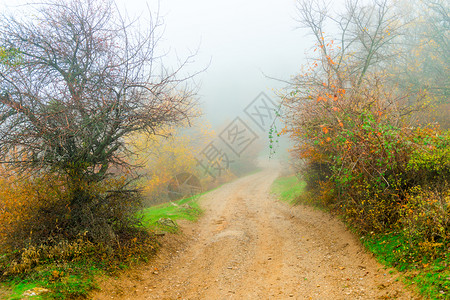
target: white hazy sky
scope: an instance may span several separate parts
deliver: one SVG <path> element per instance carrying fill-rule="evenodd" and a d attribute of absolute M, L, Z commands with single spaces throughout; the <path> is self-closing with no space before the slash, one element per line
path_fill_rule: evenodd
<path fill-rule="evenodd" d="M 160 5 L 160 13 L 164 19 L 165 26 L 164 41 L 165 47 L 170 46 L 172 55 L 176 54 L 181 58 L 198 49 L 195 67 L 200 69 L 211 62 L 207 70 L 197 77 L 201 84 L 200 97 L 206 115 L 216 124 L 235 117 L 261 92 L 265 92 L 275 100 L 272 90 L 286 85 L 267 78 L 262 74 L 286 80 L 299 71 L 304 61 L 305 51 L 311 47 L 310 38 L 305 37 L 305 31 L 297 29 L 295 0 L 161 0 Z M 146 4 L 144 0 L 123 0 L 129 10 L 139 8 Z"/>
<path fill-rule="evenodd" d="M 198 49 L 198 55 L 190 69 L 199 70 L 210 64 L 206 71 L 197 76 L 197 80 L 201 85 L 199 94 L 204 111 L 214 125 L 236 117 L 261 91 L 265 92 L 275 100 L 272 90 L 283 87 L 282 83 L 267 78 L 262 74 L 286 80 L 299 71 L 304 61 L 305 51 L 311 47 L 311 42 L 303 30 L 295 29 L 298 25 L 294 19 L 296 15 L 295 0 L 159 0 L 160 14 L 163 18 L 165 30 L 163 37 L 163 49 L 170 49 L 168 64 L 175 64 L 177 55 L 181 60 Z M 151 10 L 157 10 L 157 0 L 115 0 L 120 7 L 125 7 L 130 15 L 138 14 L 149 5 Z M 0 8 L 26 2 L 21 0 L 0 0 Z"/>

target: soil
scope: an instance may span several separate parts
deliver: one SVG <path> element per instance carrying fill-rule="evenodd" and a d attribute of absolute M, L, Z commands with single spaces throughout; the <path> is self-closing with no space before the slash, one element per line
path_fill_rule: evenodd
<path fill-rule="evenodd" d="M 92 299 L 294 299 L 420 299 L 385 269 L 368 253 L 364 250 L 359 241 L 340 221 L 326 213 L 304 206 L 292 207 L 277 200 L 275 196 L 270 194 L 270 185 L 277 176 L 277 171 L 266 170 L 259 173 L 239 179 L 207 194 L 200 199 L 200 204 L 204 209 L 204 214 L 198 222 L 180 222 L 182 234 L 164 236 L 159 254 L 153 261 L 128 271 L 116 278 L 104 280 L 101 284 L 101 291 L 94 294 Z"/>

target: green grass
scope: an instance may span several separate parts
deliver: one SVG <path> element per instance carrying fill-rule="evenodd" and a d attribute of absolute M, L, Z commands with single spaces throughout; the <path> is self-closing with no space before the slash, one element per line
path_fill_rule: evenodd
<path fill-rule="evenodd" d="M 288 203 L 293 204 L 295 200 L 299 195 L 303 193 L 306 185 L 305 181 L 299 181 L 295 175 L 291 175 L 293 176 L 281 177 L 276 179 L 273 183 L 271 187 L 271 192 L 279 197 L 279 199 L 283 201 Z"/>
<path fill-rule="evenodd" d="M 146 227 L 150 229 L 159 229 L 167 231 L 174 231 L 167 228 L 165 228 L 158 223 L 158 220 L 162 218 L 169 218 L 173 221 L 183 219 L 193 221 L 197 220 L 202 213 L 202 211 L 197 202 L 197 201 L 204 193 L 180 200 L 172 202 L 166 203 L 143 209 L 139 214 L 142 224 Z"/>
<path fill-rule="evenodd" d="M 409 285 L 414 284 L 422 295 L 429 299 L 450 299 L 450 253 L 447 247 L 444 246 L 436 252 L 440 254 L 436 257 L 429 257 L 420 255 L 416 245 L 410 246 L 409 242 L 402 233 L 374 234 L 362 237 L 363 245 L 374 254 L 380 262 L 389 267 L 393 267 L 402 272 L 405 283 Z"/>
<path fill-rule="evenodd" d="M 95 277 L 103 272 L 91 262 L 87 263 L 77 262 L 72 262 L 61 265 L 51 264 L 41 265 L 36 269 L 20 278 L 11 278 L 1 285 L 11 291 L 6 299 L 15 300 L 24 299 L 23 294 L 27 290 L 44 287 L 50 291 L 39 296 L 33 296 L 32 299 L 69 299 L 83 298 L 87 297 L 91 291 L 97 288 Z"/>

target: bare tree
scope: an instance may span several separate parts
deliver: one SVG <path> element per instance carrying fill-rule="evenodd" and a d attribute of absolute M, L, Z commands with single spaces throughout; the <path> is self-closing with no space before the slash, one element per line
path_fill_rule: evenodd
<path fill-rule="evenodd" d="M 406 7 L 403 9 L 409 9 L 415 18 L 408 30 L 408 34 L 403 40 L 407 54 L 401 62 L 400 66 L 404 71 L 399 73 L 399 81 L 402 86 L 417 91 L 426 89 L 433 95 L 438 97 L 446 101 L 449 94 L 449 81 L 450 47 L 449 37 L 450 29 L 450 6 L 446 1 L 438 0 L 425 0 L 417 3 L 413 6 L 410 3 L 405 4 L 413 7 Z"/>
<path fill-rule="evenodd" d="M 315 40 L 314 51 L 304 71 L 293 79 L 289 94 L 283 95 L 284 117 L 290 129 L 295 144 L 293 154 L 297 164 L 307 179 L 309 187 L 316 188 L 318 183 L 336 175 L 331 157 L 341 155 L 331 151 L 322 145 L 318 138 L 331 132 L 338 132 L 344 128 L 345 120 L 351 120 L 348 128 L 353 128 L 367 113 L 372 114 L 374 110 L 389 112 L 391 124 L 398 124 L 402 112 L 404 99 L 393 91 L 390 81 L 386 80 L 385 71 L 390 65 L 394 64 L 403 49 L 399 43 L 400 39 L 404 32 L 405 24 L 399 10 L 387 0 L 362 1 L 350 0 L 345 2 L 345 6 L 336 11 L 326 2 L 319 0 L 297 0 L 300 27 L 308 30 Z M 332 140 L 324 140 L 325 145 Z M 356 164 L 358 159 L 351 162 Z"/>
<path fill-rule="evenodd" d="M 402 30 L 405 25 L 400 17 L 399 12 L 389 5 L 389 0 L 376 0 L 369 4 L 364 4 L 357 0 L 346 1 L 344 12 L 331 13 L 329 5 L 324 2 L 313 0 L 298 0 L 297 5 L 301 27 L 308 29 L 315 39 L 321 53 L 321 59 L 332 60 L 332 64 L 321 64 L 330 68 L 325 70 L 329 77 L 337 77 L 342 87 L 344 83 L 339 71 L 345 70 L 348 75 L 357 79 L 356 86 L 360 86 L 371 68 L 375 70 L 380 70 L 393 61 L 399 54 L 401 48 L 397 47 L 395 39 L 402 35 Z"/>
<path fill-rule="evenodd" d="M 138 20 L 130 20 L 121 15 L 113 0 L 102 1 L 88 0 L 50 0 L 40 4 L 26 6 L 22 15 L 12 14 L 0 16 L 0 45 L 3 54 L 0 62 L 0 162 L 28 168 L 51 170 L 67 175 L 74 180 L 100 181 L 106 177 L 111 167 L 126 165 L 124 158 L 127 148 L 123 137 L 137 131 L 154 132 L 157 128 L 166 124 L 176 124 L 189 118 L 194 104 L 194 92 L 187 84 L 187 78 L 178 78 L 179 70 L 155 73 L 155 68 L 161 68 L 160 60 L 155 51 L 159 39 L 158 30 L 161 24 L 158 17 L 148 19 L 147 27 L 139 26 Z"/>
<path fill-rule="evenodd" d="M 87 232 L 91 239 L 110 243 L 116 240 L 117 233 L 135 230 L 137 209 L 141 198 L 141 193 L 118 180 L 104 181 L 120 170 L 131 169 L 127 136 L 137 132 L 157 133 L 162 126 L 186 124 L 195 113 L 195 91 L 192 87 L 191 75 L 179 76 L 184 65 L 190 62 L 191 56 L 173 71 L 164 68 L 157 54 L 160 22 L 158 18 L 149 16 L 148 22 L 141 26 L 143 18 L 131 20 L 121 14 L 113 0 L 47 0 L 42 3 L 23 6 L 21 11 L 2 15 L 0 19 L 0 163 L 4 164 L 37 178 L 44 173 L 55 174 L 55 185 L 60 187 L 59 199 L 40 195 L 33 218 L 11 234 L 10 240 L 40 243 L 48 237 L 61 234 L 65 238 L 75 238 L 81 232 Z"/>

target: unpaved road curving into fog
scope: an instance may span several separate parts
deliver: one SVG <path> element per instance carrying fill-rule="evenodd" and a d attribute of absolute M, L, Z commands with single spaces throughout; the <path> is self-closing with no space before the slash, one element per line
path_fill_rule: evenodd
<path fill-rule="evenodd" d="M 277 171 L 268 170 L 237 180 L 205 195 L 200 202 L 205 211 L 204 216 L 196 223 L 182 222 L 184 236 L 167 237 L 158 258 L 146 265 L 128 272 L 116 279 L 111 279 L 101 284 L 102 291 L 92 296 L 96 299 L 284 299 L 419 299 L 398 282 L 369 255 L 362 248 L 355 237 L 347 231 L 340 222 L 326 214 L 307 207 L 291 207 L 278 201 L 269 194 L 270 185 L 277 176 Z"/>

